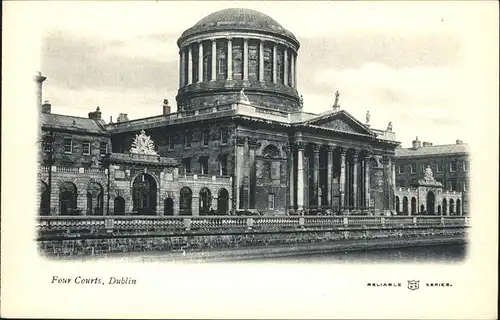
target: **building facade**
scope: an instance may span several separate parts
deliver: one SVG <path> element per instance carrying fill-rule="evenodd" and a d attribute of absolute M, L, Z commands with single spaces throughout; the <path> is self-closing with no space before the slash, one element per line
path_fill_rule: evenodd
<path fill-rule="evenodd" d="M 461 208 L 454 208 L 453 213 L 459 210 L 465 214 L 468 213 L 469 165 L 469 146 L 458 139 L 455 144 L 443 145 L 434 145 L 429 142 L 421 142 L 417 137 L 412 142 L 412 148 L 396 148 L 396 184 L 402 188 L 414 188 L 418 186 L 419 179 L 424 174 L 427 167 L 431 168 L 436 181 L 440 182 L 445 190 L 458 194 L 462 197 Z"/>
<path fill-rule="evenodd" d="M 167 99 L 162 105 L 163 115 L 131 120 L 121 113 L 116 123 L 105 123 L 100 118 L 100 110 L 89 113 L 89 119 L 51 114 L 48 103 L 41 105 L 41 135 L 47 142 L 42 149 L 41 192 L 42 214 L 105 214 L 196 215 L 214 212 L 221 214 L 255 213 L 279 215 L 288 214 L 387 214 L 395 210 L 396 171 L 395 156 L 398 143 L 390 125 L 386 130 L 375 130 L 357 120 L 346 111 L 340 109 L 338 92 L 332 109 L 319 115 L 303 111 L 303 101 L 297 91 L 297 62 L 299 43 L 293 34 L 266 15 L 249 9 L 226 9 L 207 16 L 182 34 L 178 41 L 180 55 L 177 112 L 172 113 Z M 44 78 L 40 74 L 37 78 L 40 92 Z"/>

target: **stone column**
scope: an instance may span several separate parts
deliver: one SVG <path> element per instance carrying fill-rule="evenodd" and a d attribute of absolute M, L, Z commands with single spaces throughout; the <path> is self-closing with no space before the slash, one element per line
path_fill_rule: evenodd
<path fill-rule="evenodd" d="M 185 82 L 184 73 L 184 62 L 185 64 L 184 53 L 182 49 L 179 52 L 179 59 L 180 57 L 179 64 L 179 88 L 183 87 Z"/>
<path fill-rule="evenodd" d="M 327 203 L 329 207 L 333 206 L 332 202 L 333 196 L 333 187 L 332 189 L 333 182 L 333 178 L 334 160 L 333 153 L 335 149 L 335 145 L 329 145 L 328 148 L 328 153 L 327 174 Z"/>
<path fill-rule="evenodd" d="M 346 149 L 342 148 L 340 150 L 340 160 L 341 167 L 339 181 L 340 204 L 341 211 L 346 205 L 345 201 L 346 183 Z"/>
<path fill-rule="evenodd" d="M 352 194 L 353 200 L 353 206 L 357 209 L 358 206 L 359 208 L 358 195 L 358 189 L 357 191 L 358 185 L 358 179 L 359 163 L 358 159 L 359 153 L 357 150 L 353 153 L 353 163 L 352 186 L 353 190 Z"/>
<path fill-rule="evenodd" d="M 193 46 L 189 45 L 188 54 L 188 84 L 192 84 L 193 82 L 193 62 L 192 51 L 192 47 Z"/>
<path fill-rule="evenodd" d="M 248 45 L 248 39 L 246 38 L 244 39 L 243 58 L 243 80 L 248 80 L 249 66 L 249 61 L 248 56 L 249 52 Z"/>
<path fill-rule="evenodd" d="M 277 83 L 277 44 L 275 43 L 273 47 L 273 83 Z"/>
<path fill-rule="evenodd" d="M 256 178 L 255 152 L 255 150 L 261 146 L 257 138 L 250 137 L 247 138 L 249 150 L 249 171 L 248 178 L 249 176 L 248 183 L 248 209 L 255 209 L 255 200 Z"/>
<path fill-rule="evenodd" d="M 241 136 L 237 136 L 236 139 L 237 144 L 236 147 L 236 152 L 235 175 L 235 183 L 236 197 L 235 210 L 241 209 L 241 195 L 242 183 L 243 173 L 242 171 L 244 163 L 244 146 L 246 138 Z"/>
<path fill-rule="evenodd" d="M 365 153 L 364 162 L 365 171 L 364 182 L 364 190 L 365 192 L 364 197 L 365 207 L 369 209 L 370 203 L 370 163 L 371 155 L 370 151 Z"/>
<path fill-rule="evenodd" d="M 312 148 L 313 154 L 313 191 L 314 203 L 318 206 L 320 205 L 319 200 L 319 155 L 320 147 L 322 147 L 318 144 L 314 144 Z"/>
<path fill-rule="evenodd" d="M 284 85 L 288 85 L 288 48 L 285 47 L 284 52 L 284 61 L 283 66 L 284 70 L 283 77 L 284 77 L 283 81 Z"/>
<path fill-rule="evenodd" d="M 290 200 L 289 201 L 289 206 L 292 210 L 295 206 L 294 197 L 295 193 L 294 186 L 295 177 L 294 172 L 294 150 L 292 145 L 288 145 L 287 148 L 288 161 L 289 173 L 289 177 L 288 181 L 289 185 L 289 196 Z"/>
<path fill-rule="evenodd" d="M 293 56 L 294 65 L 293 76 L 293 85 L 296 90 L 297 86 L 297 54 L 296 52 Z"/>
<path fill-rule="evenodd" d="M 305 145 L 302 141 L 300 141 L 296 143 L 297 151 L 297 210 L 301 212 L 303 211 L 304 207 L 304 156 L 303 156 Z"/>
<path fill-rule="evenodd" d="M 213 39 L 212 42 L 212 59 L 211 64 L 212 68 L 211 77 L 211 81 L 215 81 L 216 80 L 217 70 L 217 56 L 216 43 L 216 39 Z"/>
<path fill-rule="evenodd" d="M 295 73 L 295 62 L 293 50 L 291 50 L 290 53 L 290 63 L 291 83 L 289 84 L 291 87 L 295 87 L 295 77 L 294 79 Z"/>
<path fill-rule="evenodd" d="M 198 44 L 199 45 L 198 56 L 198 83 L 204 82 L 203 81 L 203 64 L 204 66 L 203 57 L 203 44 L 201 40 Z"/>
<path fill-rule="evenodd" d="M 391 157 L 391 181 L 390 192 L 392 199 L 392 206 L 391 210 L 395 210 L 395 198 L 396 182 L 395 163 L 395 158 L 393 157 Z M 437 210 L 437 206 L 435 206 L 435 210 Z"/>
<path fill-rule="evenodd" d="M 229 38 L 227 40 L 227 80 L 232 80 L 233 73 L 232 60 L 232 40 L 233 39 Z"/>
<path fill-rule="evenodd" d="M 260 40 L 259 47 L 259 80 L 260 82 L 264 82 L 264 41 L 262 40 Z"/>

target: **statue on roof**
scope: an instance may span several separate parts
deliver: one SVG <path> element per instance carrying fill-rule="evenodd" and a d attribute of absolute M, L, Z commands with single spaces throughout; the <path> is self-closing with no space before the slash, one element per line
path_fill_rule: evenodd
<path fill-rule="evenodd" d="M 433 174 L 432 170 L 428 164 L 425 170 L 424 179 L 424 181 L 434 181 L 435 179 L 433 178 Z"/>
<path fill-rule="evenodd" d="M 154 144 L 152 140 L 149 136 L 146 135 L 144 130 L 141 130 L 139 134 L 135 137 L 130 150 L 130 153 L 138 154 L 157 155 L 157 152 L 155 151 Z"/>
<path fill-rule="evenodd" d="M 366 124 L 369 125 L 370 119 L 370 113 L 368 110 L 366 113 Z"/>
<path fill-rule="evenodd" d="M 244 89 L 242 88 L 239 94 L 239 98 L 238 101 L 241 102 L 250 102 L 250 101 L 244 92 Z"/>
<path fill-rule="evenodd" d="M 387 131 L 392 132 L 393 127 L 392 126 L 392 122 L 389 122 L 387 128 L 386 132 Z"/>
<path fill-rule="evenodd" d="M 339 102 L 339 94 L 340 96 L 338 89 L 335 94 L 335 100 L 333 105 L 333 109 L 336 110 L 340 107 Z"/>
<path fill-rule="evenodd" d="M 300 109 L 304 108 L 303 107 L 304 102 L 303 95 L 301 95 L 300 98 L 300 103 L 299 101 L 300 105 Z"/>

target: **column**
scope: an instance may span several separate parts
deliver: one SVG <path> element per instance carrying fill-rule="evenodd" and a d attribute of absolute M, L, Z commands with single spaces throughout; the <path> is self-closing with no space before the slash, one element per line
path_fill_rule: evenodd
<path fill-rule="evenodd" d="M 395 159 L 392 155 L 392 157 L 390 157 L 391 168 L 391 184 L 389 190 L 390 190 L 390 194 L 392 206 L 390 209 L 393 210 L 395 210 L 395 195 L 394 197 L 395 189 L 395 184 L 396 186 L 395 179 L 395 175 L 396 177 L 395 170 Z"/>
<path fill-rule="evenodd" d="M 284 52 L 284 66 L 283 64 L 284 70 L 283 76 L 284 78 L 284 82 L 283 80 L 284 85 L 288 85 L 288 48 L 285 47 Z"/>
<path fill-rule="evenodd" d="M 352 188 L 353 188 L 352 192 L 353 202 L 353 206 L 355 207 L 355 211 L 359 206 L 358 199 L 358 189 L 357 191 L 358 183 L 358 172 L 359 166 L 358 155 L 360 154 L 356 150 L 353 154 L 353 165 L 352 184 Z"/>
<path fill-rule="evenodd" d="M 293 147 L 290 143 L 287 147 L 288 165 L 289 173 L 289 177 L 288 181 L 289 185 L 289 196 L 290 200 L 289 201 L 289 205 L 290 209 L 293 209 L 295 205 L 294 198 L 295 193 L 294 186 L 295 177 L 294 172 L 294 152 Z"/>
<path fill-rule="evenodd" d="M 291 87 L 295 87 L 295 64 L 294 55 L 293 51 L 290 51 L 290 61 L 291 83 L 289 84 Z"/>
<path fill-rule="evenodd" d="M 183 87 L 185 82 L 185 76 L 184 72 L 185 58 L 184 51 L 181 49 L 179 52 L 179 58 L 180 56 L 179 65 L 179 88 Z"/>
<path fill-rule="evenodd" d="M 243 54 L 243 80 L 248 80 L 249 66 L 249 61 L 248 56 L 249 52 L 248 47 L 248 39 L 246 38 L 244 39 Z"/>
<path fill-rule="evenodd" d="M 264 82 L 264 41 L 262 40 L 260 40 L 259 47 L 259 80 L 260 82 Z"/>
<path fill-rule="evenodd" d="M 346 180 L 346 150 L 343 148 L 341 148 L 340 153 L 340 160 L 341 167 L 339 181 L 340 202 L 340 205 L 341 211 L 345 205 L 345 200 Z"/>
<path fill-rule="evenodd" d="M 255 150 L 260 147 L 261 144 L 259 143 L 257 138 L 247 138 L 249 150 L 249 173 L 248 178 L 249 176 L 248 183 L 248 209 L 255 209 L 255 197 L 256 181 Z"/>
<path fill-rule="evenodd" d="M 297 54 L 296 52 L 293 56 L 294 65 L 293 76 L 293 85 L 296 90 L 297 86 Z"/>
<path fill-rule="evenodd" d="M 303 211 L 304 207 L 304 159 L 303 154 L 305 145 L 302 141 L 298 141 L 296 144 L 297 150 L 297 210 L 299 211 Z"/>
<path fill-rule="evenodd" d="M 217 39 L 213 39 L 212 42 L 212 58 L 211 65 L 212 69 L 211 76 L 211 81 L 215 81 L 216 80 L 217 70 L 217 63 L 216 65 L 217 59 L 216 40 Z"/>
<path fill-rule="evenodd" d="M 369 209 L 370 203 L 370 163 L 371 155 L 370 151 L 365 153 L 364 164 L 365 169 L 364 186 L 364 192 L 365 190 L 364 199 L 365 207 Z"/>
<path fill-rule="evenodd" d="M 188 84 L 192 84 L 193 80 L 193 62 L 192 51 L 192 47 L 193 46 L 189 45 L 188 54 Z"/>
<path fill-rule="evenodd" d="M 273 83 L 277 83 L 277 44 L 275 43 L 273 47 Z"/>
<path fill-rule="evenodd" d="M 232 40 L 233 39 L 229 38 L 227 40 L 227 80 L 232 80 L 233 71 L 232 64 Z"/>
<path fill-rule="evenodd" d="M 334 205 L 332 203 L 333 195 L 333 190 L 332 186 L 333 182 L 333 177 L 334 161 L 333 154 L 335 147 L 334 145 L 329 145 L 328 148 L 328 152 L 327 173 L 327 203 L 330 208 Z"/>
<path fill-rule="evenodd" d="M 318 191 L 319 183 L 319 157 L 320 145 L 318 144 L 314 144 L 312 149 L 313 153 L 313 195 L 314 199 L 313 203 L 317 205 L 318 206 L 320 205 L 319 200 L 319 189 Z"/>
<path fill-rule="evenodd" d="M 236 137 L 237 145 L 236 153 L 235 174 L 235 193 L 236 197 L 235 210 L 241 209 L 241 200 L 242 178 L 242 170 L 244 162 L 244 151 L 245 137 L 238 136 Z"/>
<path fill-rule="evenodd" d="M 203 56 L 203 44 L 201 40 L 198 44 L 199 45 L 198 56 L 198 83 L 204 82 L 203 81 L 203 69 L 204 65 Z"/>

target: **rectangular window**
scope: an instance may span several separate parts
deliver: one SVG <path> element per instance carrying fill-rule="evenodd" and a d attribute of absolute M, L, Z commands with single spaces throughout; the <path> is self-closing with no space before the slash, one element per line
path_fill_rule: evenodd
<path fill-rule="evenodd" d="M 425 173 L 426 165 L 425 164 L 421 166 L 422 172 L 423 173 Z"/>
<path fill-rule="evenodd" d="M 228 129 L 226 128 L 221 128 L 221 144 L 227 144 L 228 140 Z"/>
<path fill-rule="evenodd" d="M 450 172 L 456 172 L 456 162 L 454 161 L 452 162 L 450 162 Z"/>
<path fill-rule="evenodd" d="M 457 191 L 457 181 L 453 180 L 452 179 L 449 183 L 449 190 L 452 191 Z"/>
<path fill-rule="evenodd" d="M 404 172 L 404 165 L 398 165 L 398 173 L 400 174 Z"/>
<path fill-rule="evenodd" d="M 192 133 L 189 131 L 187 131 L 184 136 L 184 144 L 186 148 L 190 148 L 191 147 L 192 137 Z"/>
<path fill-rule="evenodd" d="M 67 153 L 72 153 L 72 139 L 70 138 L 64 138 L 64 152 Z"/>
<path fill-rule="evenodd" d="M 228 174 L 227 171 L 227 160 L 228 156 L 226 155 L 223 155 L 219 156 L 219 174 L 222 176 L 224 176 Z"/>
<path fill-rule="evenodd" d="M 271 192 L 268 196 L 268 208 L 272 210 L 276 209 L 275 208 L 275 195 L 272 193 Z"/>
<path fill-rule="evenodd" d="M 101 155 L 105 155 L 107 152 L 107 143 L 105 142 L 101 142 L 100 145 L 100 153 Z"/>
<path fill-rule="evenodd" d="M 182 160 L 182 164 L 184 171 L 185 174 L 187 174 L 191 173 L 191 158 L 183 158 Z"/>
<path fill-rule="evenodd" d="M 202 134 L 202 140 L 203 146 L 208 146 L 209 144 L 209 138 L 210 132 L 208 131 L 204 131 Z"/>
<path fill-rule="evenodd" d="M 207 156 L 202 156 L 199 158 L 200 166 L 200 174 L 204 174 L 204 175 L 208 174 L 208 161 L 209 157 Z"/>
<path fill-rule="evenodd" d="M 436 164 L 436 172 L 441 172 L 442 170 L 441 164 L 442 163 L 438 162 Z"/>
<path fill-rule="evenodd" d="M 469 165 L 468 161 L 463 161 L 463 170 L 464 172 L 469 170 Z"/>
<path fill-rule="evenodd" d="M 466 192 L 468 188 L 468 186 L 467 181 L 464 181 L 463 184 L 463 191 Z"/>
<path fill-rule="evenodd" d="M 218 61 L 218 73 L 221 75 L 225 75 L 226 73 L 226 60 L 225 56 L 219 56 Z"/>
<path fill-rule="evenodd" d="M 89 141 L 84 141 L 83 144 L 83 154 L 86 155 L 90 155 L 90 150 L 91 146 Z"/>
<path fill-rule="evenodd" d="M 411 165 L 411 173 L 415 173 L 416 171 L 416 165 L 417 164 L 413 163 Z"/>

